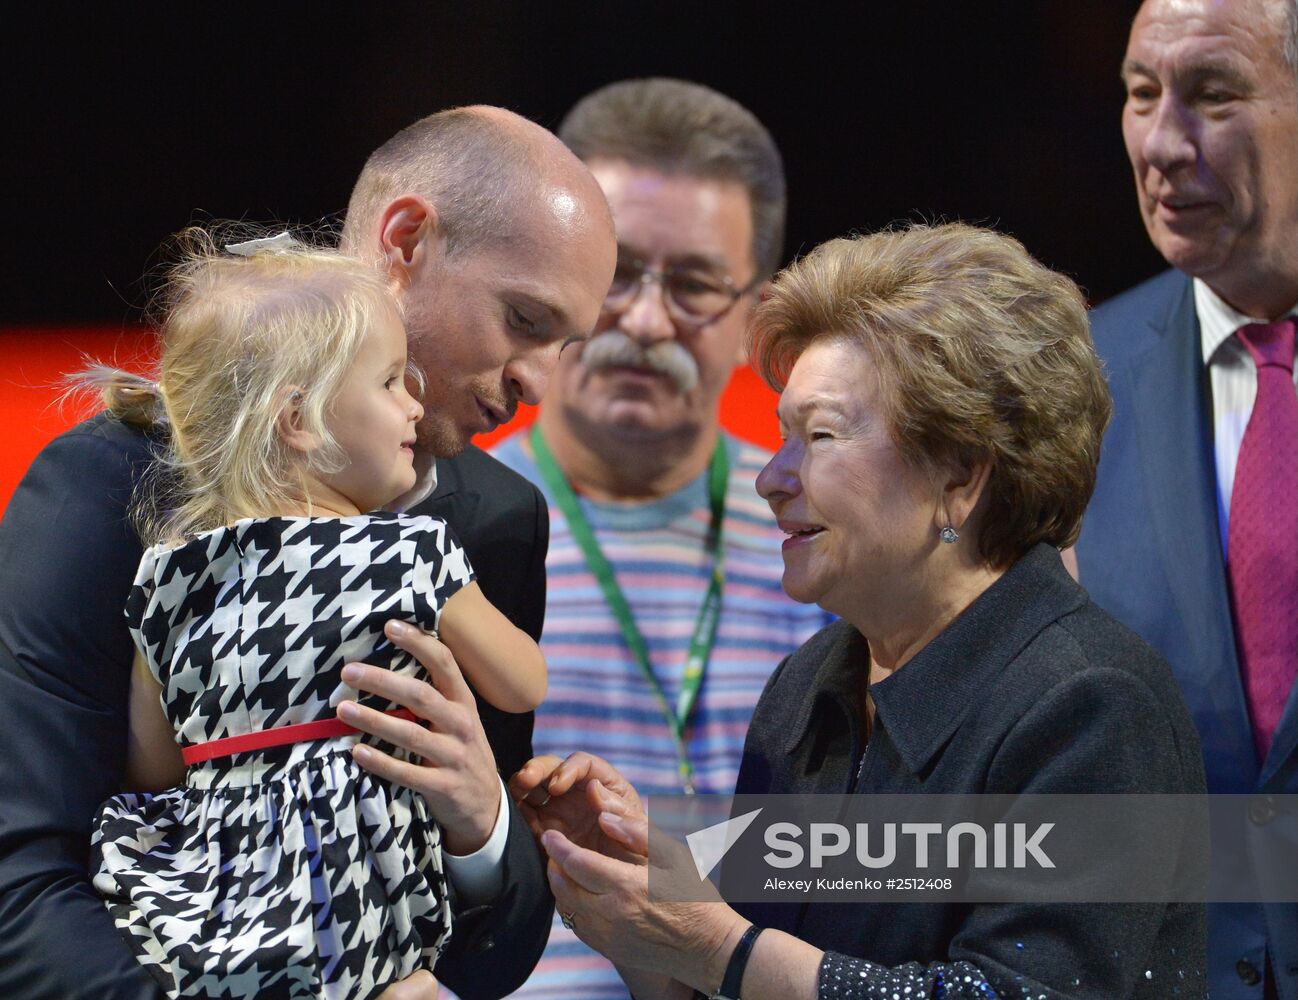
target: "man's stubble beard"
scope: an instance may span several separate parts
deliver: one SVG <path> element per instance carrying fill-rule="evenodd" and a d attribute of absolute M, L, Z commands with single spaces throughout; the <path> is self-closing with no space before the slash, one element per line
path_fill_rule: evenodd
<path fill-rule="evenodd" d="M 417 440 L 419 448 L 438 458 L 452 458 L 460 454 L 468 447 L 471 439 L 464 436 L 457 426 L 432 412 L 426 403 L 426 414 L 417 427 Z"/>
<path fill-rule="evenodd" d="M 432 308 L 420 307 L 426 300 L 407 292 L 405 321 L 407 330 L 408 356 L 424 375 L 423 405 L 426 413 L 416 428 L 418 447 L 436 457 L 451 458 L 463 452 L 471 443 L 476 430 L 465 431 L 457 421 L 456 414 L 462 408 L 469 412 L 476 427 L 479 413 L 475 397 L 508 414 L 501 426 L 510 422 L 516 414 L 518 403 L 497 381 L 494 385 L 489 376 L 480 375 L 458 382 L 438 377 L 447 375 L 445 359 L 439 356 L 438 338 L 454 335 L 447 331 L 432 333 L 436 326 L 432 319 L 436 303 L 428 303 Z"/>
<path fill-rule="evenodd" d="M 517 412 L 518 400 L 508 397 L 498 388 L 493 388 L 488 379 L 479 379 L 463 385 L 435 383 L 429 378 L 424 396 L 425 415 L 416 428 L 419 446 L 437 457 L 450 458 L 464 451 L 478 432 L 474 430 L 466 432 L 456 421 L 453 415 L 445 412 L 444 401 L 454 400 L 469 408 L 476 419 L 478 413 L 476 399 L 480 399 L 507 412 L 507 417 L 499 426 L 505 426 L 512 421 Z"/>
<path fill-rule="evenodd" d="M 427 297 L 408 290 L 405 296 L 405 318 L 408 354 L 411 363 L 421 371 L 423 376 L 423 390 L 421 398 L 425 413 L 415 428 L 418 449 L 439 458 L 452 458 L 464 451 L 470 443 L 472 434 L 466 434 L 451 415 L 446 413 L 446 401 L 456 399 L 455 386 L 439 379 L 444 370 L 437 346 L 438 334 L 430 332 L 435 328 L 432 318 L 436 304 L 428 302 Z"/>
<path fill-rule="evenodd" d="M 421 365 L 425 381 L 421 402 L 426 413 L 416 426 L 417 443 L 420 449 L 438 458 L 451 458 L 465 450 L 470 442 L 472 434 L 463 431 L 452 415 L 446 412 L 446 402 L 456 398 L 455 387 L 436 380 L 428 367 Z"/>

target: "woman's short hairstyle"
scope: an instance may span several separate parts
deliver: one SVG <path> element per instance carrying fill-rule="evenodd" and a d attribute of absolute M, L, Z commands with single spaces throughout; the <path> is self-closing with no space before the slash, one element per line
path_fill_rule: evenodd
<path fill-rule="evenodd" d="M 386 316 L 400 317 L 399 305 L 381 274 L 364 263 L 335 251 L 288 239 L 275 240 L 252 252 L 231 253 L 220 246 L 224 239 L 198 227 L 175 236 L 168 256 L 177 259 L 154 306 L 160 320 L 161 352 L 154 380 L 102 367 L 92 369 L 81 379 L 98 389 L 107 408 L 122 420 L 162 431 L 168 444 L 163 463 L 171 468 L 144 505 L 137 506 L 137 520 L 147 541 L 182 538 L 249 516 L 271 516 L 304 498 L 303 459 L 282 440 L 276 423 L 285 406 L 296 404 L 302 427 L 322 443 L 308 458 L 311 469 L 335 472 L 346 461 L 329 429 L 329 410 L 369 328 Z"/>
<path fill-rule="evenodd" d="M 993 465 L 984 508 L 978 527 L 980 555 L 992 566 L 1009 566 L 1038 541 L 1064 548 L 1074 543 L 1094 485 L 1102 435 L 1111 415 L 1111 400 L 1090 338 L 1084 298 L 1074 282 L 1040 264 L 1013 238 L 985 229 L 958 224 L 924 225 L 826 242 L 779 274 L 767 299 L 757 308 L 750 333 L 750 358 L 768 383 L 780 391 L 801 352 L 818 340 L 846 337 L 860 345 L 876 369 L 890 432 L 904 458 L 934 474 L 985 460 Z"/>

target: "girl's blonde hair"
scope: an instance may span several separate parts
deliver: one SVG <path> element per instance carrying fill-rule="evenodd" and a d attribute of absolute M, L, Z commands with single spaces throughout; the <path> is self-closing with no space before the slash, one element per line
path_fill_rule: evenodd
<path fill-rule="evenodd" d="M 386 314 L 400 316 L 399 306 L 382 273 L 340 252 L 285 238 L 259 241 L 260 247 L 222 249 L 216 232 L 194 226 L 173 239 L 180 261 L 168 272 L 160 301 L 161 354 L 154 380 L 98 365 L 78 375 L 81 384 L 98 390 L 107 409 L 122 421 L 164 432 L 167 442 L 160 474 L 134 507 L 143 540 L 177 540 L 248 517 L 277 515 L 293 502 L 310 501 L 304 474 L 308 467 L 321 472 L 338 471 L 346 461 L 327 425 L 329 408 L 356 355 L 366 331 Z M 323 442 L 304 462 L 281 438 L 276 423 L 283 409 L 297 405 L 302 428 Z"/>

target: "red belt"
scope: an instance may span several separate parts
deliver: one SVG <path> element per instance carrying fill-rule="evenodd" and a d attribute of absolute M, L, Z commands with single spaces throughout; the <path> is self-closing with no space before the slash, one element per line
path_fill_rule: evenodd
<path fill-rule="evenodd" d="M 278 727 L 251 733 L 238 735 L 182 747 L 182 759 L 187 766 L 242 752 L 260 750 L 287 744 L 332 738 L 362 731 L 338 719 L 334 718 Z M 417 720 L 412 711 L 403 708 L 388 711 L 384 714 L 410 721 Z"/>

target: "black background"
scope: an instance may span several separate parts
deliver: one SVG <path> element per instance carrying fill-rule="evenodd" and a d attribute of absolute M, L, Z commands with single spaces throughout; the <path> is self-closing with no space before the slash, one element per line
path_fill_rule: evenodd
<path fill-rule="evenodd" d="M 340 212 L 367 153 L 417 117 L 460 103 L 502 104 L 553 128 L 573 101 L 600 84 L 630 76 L 669 74 L 708 83 L 745 103 L 768 125 L 785 155 L 790 197 L 788 256 L 829 237 L 912 218 L 956 218 L 993 224 L 1018 236 L 1041 260 L 1074 276 L 1097 302 L 1161 268 L 1139 221 L 1119 128 L 1122 90 L 1117 77 L 1134 1 L 1043 0 L 829 4 L 554 2 L 528 3 L 101 5 L 6 14 L 1 136 L 9 135 L 0 179 L 6 198 L 0 280 L 0 325 L 137 321 L 144 272 L 164 236 L 202 217 L 313 222 Z"/>

